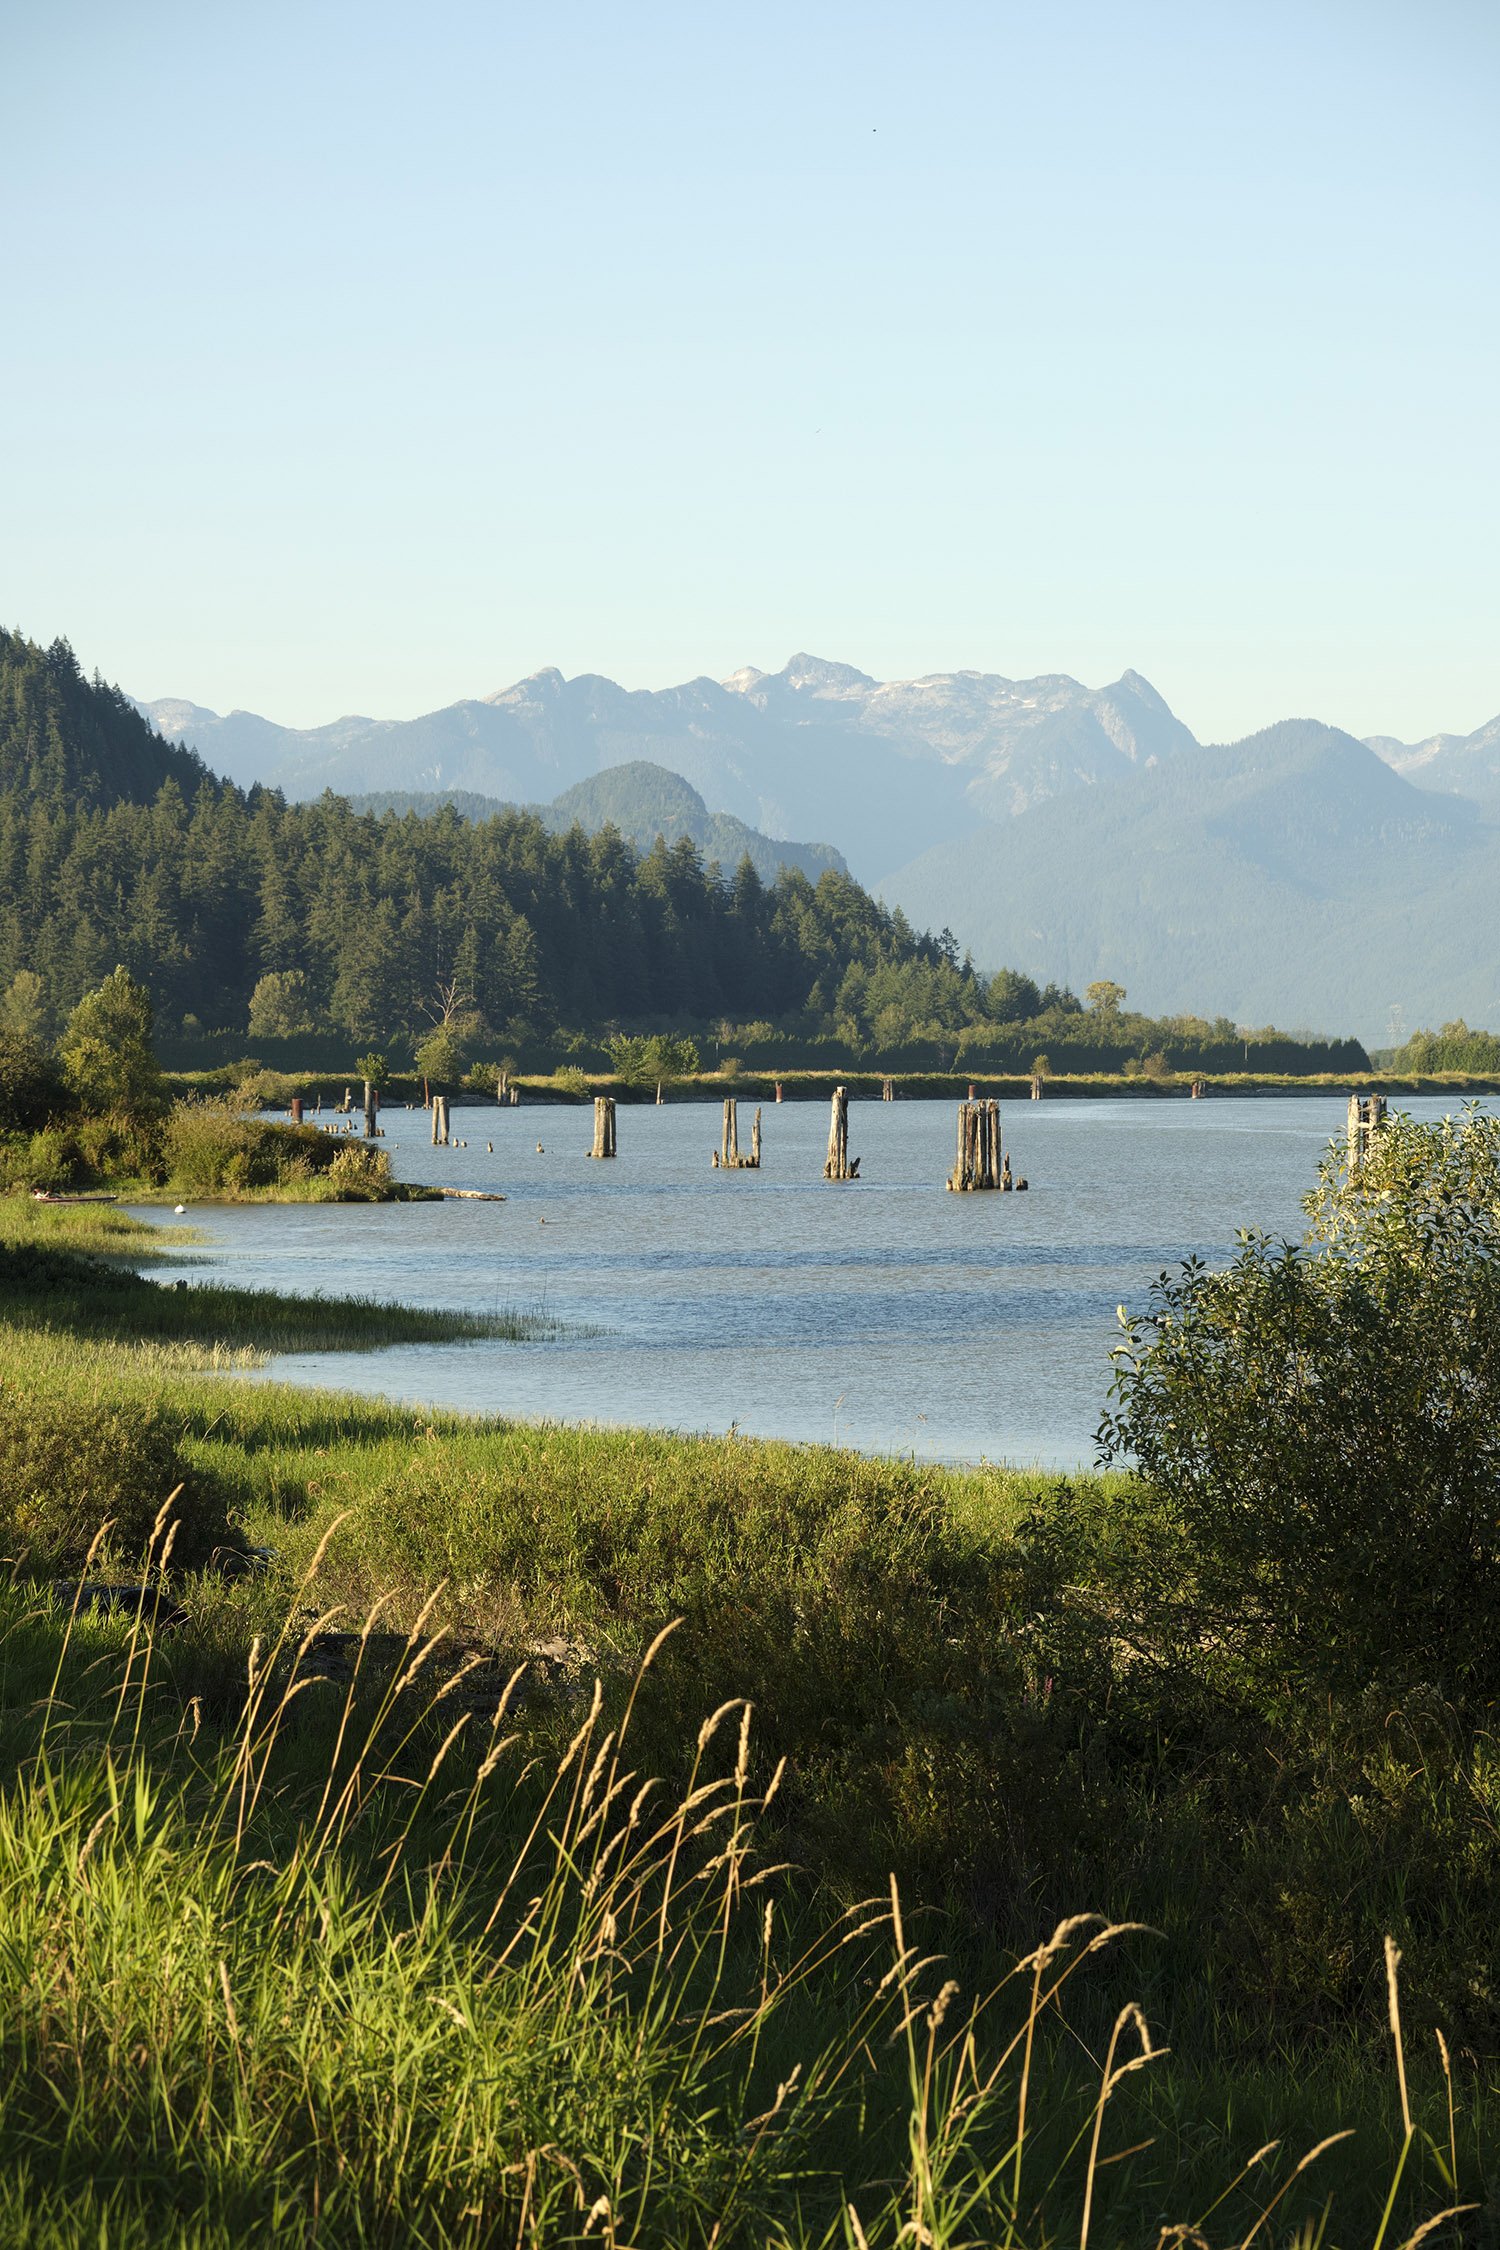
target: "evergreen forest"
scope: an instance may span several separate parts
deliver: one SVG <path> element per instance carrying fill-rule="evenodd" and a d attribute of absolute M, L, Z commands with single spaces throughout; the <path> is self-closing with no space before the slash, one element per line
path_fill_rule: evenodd
<path fill-rule="evenodd" d="M 147 986 L 166 1042 L 227 1035 L 273 1042 L 334 1035 L 352 1044 L 417 1045 L 439 1024 L 470 1049 L 561 1050 L 621 1028 L 713 1030 L 747 1052 L 774 1040 L 787 1061 L 803 1046 L 918 1065 L 1030 1068 L 1040 1053 L 1053 1070 L 1118 1069 L 1130 1062 L 1196 1069 L 1345 1070 L 1369 1067 L 1356 1041 L 1310 1041 L 1189 1017 L 1158 1021 L 1125 1012 L 1120 987 L 1100 983 L 1084 999 L 1010 969 L 987 976 L 959 956 L 950 935 L 918 932 L 839 870 L 763 881 L 747 857 L 727 873 L 685 838 L 641 852 L 612 827 L 554 834 L 534 814 L 508 810 L 474 824 L 446 806 L 426 816 L 360 813 L 332 794 L 305 804 L 219 780 L 191 750 L 164 741 L 119 688 L 86 677 L 66 641 L 47 648 L 0 631 L 0 994 L 22 977 L 37 1032 L 50 1030 L 118 964 Z"/>

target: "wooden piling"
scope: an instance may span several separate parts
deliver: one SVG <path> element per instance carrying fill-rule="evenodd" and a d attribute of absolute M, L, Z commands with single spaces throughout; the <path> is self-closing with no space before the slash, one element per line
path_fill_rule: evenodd
<path fill-rule="evenodd" d="M 378 1090 L 371 1081 L 365 1079 L 363 1092 L 364 1134 L 366 1138 L 378 1138 L 379 1131 L 377 1120 L 379 1101 Z"/>
<path fill-rule="evenodd" d="M 1192 1080 L 1190 1099 L 1197 1100 L 1204 1098 L 1206 1093 L 1206 1085 L 1202 1077 L 1196 1077 Z"/>
<path fill-rule="evenodd" d="M 1042 1075 L 1037 1072 L 1032 1072 L 1030 1082 L 1030 1097 L 1032 1101 L 1040 1101 L 1043 1097 L 1043 1089 L 1044 1083 Z"/>
<path fill-rule="evenodd" d="M 1387 1104 L 1385 1095 L 1376 1093 L 1365 1095 L 1354 1094 L 1349 1097 L 1347 1170 L 1351 1178 L 1359 1171 L 1376 1134 L 1386 1122 Z"/>
<path fill-rule="evenodd" d="M 756 1110 L 752 1126 L 750 1154 L 741 1154 L 738 1141 L 737 1099 L 727 1097 L 724 1102 L 720 1145 L 713 1157 L 713 1167 L 731 1170 L 758 1169 L 760 1165 L 761 1111 Z"/>
<path fill-rule="evenodd" d="M 960 1192 L 1008 1189 L 1011 1185 L 1008 1156 L 1004 1158 L 998 1100 L 990 1099 L 964 1101 L 958 1106 L 955 1166 L 946 1183 L 950 1190 Z"/>
<path fill-rule="evenodd" d="M 893 1078 L 885 1075 L 882 1082 L 882 1089 L 881 1098 L 883 1102 L 890 1103 L 895 1099 Z"/>
<path fill-rule="evenodd" d="M 448 1097 L 436 1094 L 431 1097 L 432 1133 L 432 1145 L 450 1145 L 449 1112 Z"/>
<path fill-rule="evenodd" d="M 774 1097 L 776 1104 L 781 1104 L 783 1100 L 783 1082 L 778 1081 L 774 1083 Z"/>
<path fill-rule="evenodd" d="M 845 1086 L 837 1086 L 832 1094 L 828 1150 L 822 1177 L 829 1180 L 844 1181 L 858 1178 L 859 1158 L 850 1159 L 848 1152 L 848 1095 Z"/>
<path fill-rule="evenodd" d="M 299 1096 L 293 1096 L 290 1103 L 290 1114 L 291 1122 L 295 1125 L 300 1125 L 303 1121 L 303 1098 Z"/>
<path fill-rule="evenodd" d="M 616 1152 L 615 1102 L 613 1097 L 597 1095 L 594 1099 L 594 1130 L 593 1145 L 589 1153 L 592 1158 L 602 1160 L 615 1158 Z"/>

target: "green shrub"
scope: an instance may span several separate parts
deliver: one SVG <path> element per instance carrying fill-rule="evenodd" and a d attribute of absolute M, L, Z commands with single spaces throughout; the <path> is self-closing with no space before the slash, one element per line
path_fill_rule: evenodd
<path fill-rule="evenodd" d="M 389 1156 L 385 1151 L 364 1143 L 347 1143 L 339 1148 L 324 1176 L 339 1202 L 388 1200 L 393 1185 Z"/>
<path fill-rule="evenodd" d="M 1228 1271 L 1214 1274 L 1196 1260 L 1158 1281 L 1147 1313 L 1125 1318 L 1115 1391 L 1119 1403 L 1100 1431 L 1106 1459 L 1134 1462 L 1181 1544 L 1172 1596 L 1179 1642 L 1227 1657 L 1266 1686 L 1348 1694 L 1377 1679 L 1392 1688 L 1429 1681 L 1456 1695 L 1492 1687 L 1500 1657 L 1500 1119 L 1476 1116 L 1429 1127 L 1394 1118 L 1353 1178 L 1332 1151 L 1309 1203 L 1316 1235 L 1303 1246 L 1246 1234 Z"/>
<path fill-rule="evenodd" d="M 0 1150 L 0 1187 L 59 1191 L 74 1184 L 83 1174 L 83 1162 L 76 1133 L 71 1127 L 50 1125 L 40 1131 L 7 1142 Z"/>
<path fill-rule="evenodd" d="M 191 1470 L 181 1454 L 173 1425 L 160 1410 L 129 1402 L 55 1401 L 0 1387 L 0 1536 L 8 1560 L 39 1574 L 79 1570 L 101 1525 L 112 1524 L 107 1547 L 132 1567 L 143 1563 L 157 1517 L 175 1490 L 183 1488 L 170 1518 L 179 1525 L 170 1556 L 175 1567 L 194 1567 L 227 1535 L 223 1506 L 209 1480 Z"/>
<path fill-rule="evenodd" d="M 313 1127 L 283 1125 L 248 1115 L 233 1098 L 177 1104 L 165 1129 L 165 1160 L 170 1181 L 185 1191 L 205 1195 L 273 1187 L 305 1181 L 330 1168 L 340 1150 L 337 1141 Z"/>
<path fill-rule="evenodd" d="M 39 1130 L 66 1102 L 61 1075 L 44 1048 L 34 1039 L 20 1032 L 0 1029 L 0 1133 Z"/>

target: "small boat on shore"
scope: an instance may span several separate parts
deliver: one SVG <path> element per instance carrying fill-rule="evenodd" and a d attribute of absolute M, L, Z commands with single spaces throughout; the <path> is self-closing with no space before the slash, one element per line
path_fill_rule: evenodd
<path fill-rule="evenodd" d="M 118 1197 L 106 1193 L 86 1194 L 63 1194 L 50 1191 L 32 1190 L 32 1201 L 51 1205 L 66 1204 L 71 1205 L 94 1204 L 112 1205 L 118 1202 Z"/>

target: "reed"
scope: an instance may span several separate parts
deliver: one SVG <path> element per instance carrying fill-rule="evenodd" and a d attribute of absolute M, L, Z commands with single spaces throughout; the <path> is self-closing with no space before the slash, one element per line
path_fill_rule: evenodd
<path fill-rule="evenodd" d="M 0 2239 L 54 2245 L 245 2241 L 647 2246 L 1036 2246 L 1137 2237 L 1145 2158 L 1127 2089 L 1158 2057 L 1139 2007 L 1127 2000 L 1095 2065 L 1069 2004 L 1131 1934 L 1095 1915 L 1069 1917 L 985 1991 L 969 1992 L 911 1917 L 897 1885 L 831 1919 L 810 1918 L 759 1841 L 783 1774 L 757 1786 L 751 1712 L 730 1700 L 685 1739 L 682 1782 L 667 1790 L 639 1760 L 633 1723 L 662 1635 L 613 1723 L 598 1687 L 579 1703 L 555 1757 L 543 1763 L 527 1739 L 521 1674 L 479 1716 L 461 1709 L 461 1682 L 433 1679 L 434 1638 L 414 1626 L 395 1667 L 376 1680 L 362 1662 L 341 1691 L 300 1676 L 315 1625 L 284 1628 L 257 1649 L 232 1718 L 218 1735 L 175 1698 L 148 1628 L 58 1623 L 12 1594 L 0 1601 L 0 1660 L 13 1687 L 54 1666 L 22 1741 L 9 1721 L 0 1836 L 8 1941 L 0 1951 Z M 1322 2147 L 1219 2152 L 1221 2241 L 1250 2244 L 1277 2215 L 1326 2201 Z M 1215 2213 L 1189 2204 L 1161 2239 L 1196 2242 Z M 1414 2139 L 1402 2062 L 1398 2116 L 1393 2177 Z"/>

